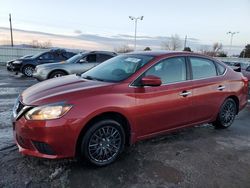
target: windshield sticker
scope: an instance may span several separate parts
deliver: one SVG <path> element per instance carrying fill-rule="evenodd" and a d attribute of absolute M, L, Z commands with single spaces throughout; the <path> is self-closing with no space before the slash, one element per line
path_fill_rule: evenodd
<path fill-rule="evenodd" d="M 137 62 L 141 61 L 141 59 L 129 57 L 130 58 L 126 58 L 125 61 L 136 63 L 139 63 Z"/>

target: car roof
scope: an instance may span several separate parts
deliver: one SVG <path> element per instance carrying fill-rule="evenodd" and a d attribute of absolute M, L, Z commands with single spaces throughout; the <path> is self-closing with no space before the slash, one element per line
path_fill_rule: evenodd
<path fill-rule="evenodd" d="M 84 52 L 79 52 L 83 54 L 90 53 L 99 53 L 111 55 L 118 55 L 114 52 L 110 51 L 82 51 Z"/>
<path fill-rule="evenodd" d="M 160 51 L 139 51 L 127 53 L 128 54 L 143 55 L 156 56 L 154 57 L 158 56 L 173 55 L 188 55 L 192 54 L 193 55 L 197 55 L 201 56 L 201 54 L 197 54 L 192 52 L 174 51 L 158 50 Z"/>

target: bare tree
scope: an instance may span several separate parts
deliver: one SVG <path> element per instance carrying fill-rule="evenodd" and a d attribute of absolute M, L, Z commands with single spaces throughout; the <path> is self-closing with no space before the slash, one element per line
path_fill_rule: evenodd
<path fill-rule="evenodd" d="M 180 46 L 182 46 L 180 38 L 176 33 L 175 35 L 173 35 L 166 41 L 165 41 L 162 43 L 163 49 L 170 50 L 175 50 L 173 51 L 178 50 L 182 47 Z"/>
<path fill-rule="evenodd" d="M 127 45 L 122 45 L 114 49 L 115 52 L 120 53 L 127 53 L 133 51 L 133 49 Z"/>
<path fill-rule="evenodd" d="M 33 40 L 30 45 L 34 48 L 46 48 L 44 49 L 51 48 L 52 47 L 52 43 L 49 41 L 44 42 L 40 42 L 37 40 Z"/>
<path fill-rule="evenodd" d="M 219 55 L 219 57 L 223 56 L 223 57 L 227 55 L 222 49 L 223 49 L 223 47 L 222 43 L 219 43 L 217 42 L 213 44 L 212 47 L 212 51 L 211 48 L 209 49 L 208 50 L 208 46 L 206 46 L 201 49 L 201 53 L 206 55 L 214 57 L 216 56 L 218 57 Z"/>
<path fill-rule="evenodd" d="M 213 44 L 213 51 L 216 55 L 221 49 L 222 51 L 223 46 L 222 43 L 219 43 L 217 42 Z"/>

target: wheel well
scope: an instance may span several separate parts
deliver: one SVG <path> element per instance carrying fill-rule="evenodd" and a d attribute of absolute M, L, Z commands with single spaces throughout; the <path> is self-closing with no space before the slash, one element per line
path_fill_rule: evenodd
<path fill-rule="evenodd" d="M 90 120 L 88 122 L 81 131 L 80 135 L 78 137 L 76 145 L 76 156 L 79 156 L 80 152 L 81 142 L 83 137 L 87 131 L 91 126 L 92 125 L 97 122 L 106 119 L 110 119 L 118 121 L 122 126 L 125 132 L 125 143 L 128 147 L 130 144 L 130 126 L 128 121 L 126 117 L 119 113 L 115 112 L 106 112 L 101 114 L 100 114 L 96 116 Z"/>
<path fill-rule="evenodd" d="M 237 111 L 237 115 L 239 111 L 239 100 L 237 96 L 232 95 L 232 96 L 227 97 L 233 99 L 236 103 Z"/>
<path fill-rule="evenodd" d="M 64 71 L 66 70 L 57 69 L 52 71 L 48 74 L 48 78 L 50 78 L 50 77 L 53 73 L 58 71 L 63 72 L 67 75 L 68 75 L 68 72 Z"/>

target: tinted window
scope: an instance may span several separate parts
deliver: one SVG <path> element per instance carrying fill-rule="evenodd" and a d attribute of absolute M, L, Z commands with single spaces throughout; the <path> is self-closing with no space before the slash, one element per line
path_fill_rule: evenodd
<path fill-rule="evenodd" d="M 39 57 L 40 59 L 47 60 L 53 59 L 53 55 L 52 57 L 51 53 L 45 53 Z"/>
<path fill-rule="evenodd" d="M 192 70 L 193 75 L 193 79 L 207 78 L 216 76 L 217 74 L 215 64 L 210 60 L 201 58 L 191 57 L 190 59 Z"/>
<path fill-rule="evenodd" d="M 69 59 L 70 58 L 74 56 L 75 55 L 77 54 L 70 52 L 66 52 L 62 54 L 63 58 Z"/>
<path fill-rule="evenodd" d="M 57 53 L 53 53 L 53 59 L 56 60 L 65 60 L 65 58 L 61 55 L 63 54 Z"/>
<path fill-rule="evenodd" d="M 87 55 L 86 60 L 86 61 L 90 63 L 95 62 L 96 62 L 96 54 L 89 54 L 91 55 Z"/>
<path fill-rule="evenodd" d="M 185 58 L 183 57 L 176 57 L 178 58 L 173 58 L 167 59 L 162 61 L 156 65 L 150 68 L 145 74 L 146 75 L 154 75 L 160 77 L 163 84 L 170 83 L 178 82 L 186 80 L 186 67 Z"/>
<path fill-rule="evenodd" d="M 106 54 L 98 54 L 97 62 L 103 62 L 113 57 L 113 56 Z"/>

